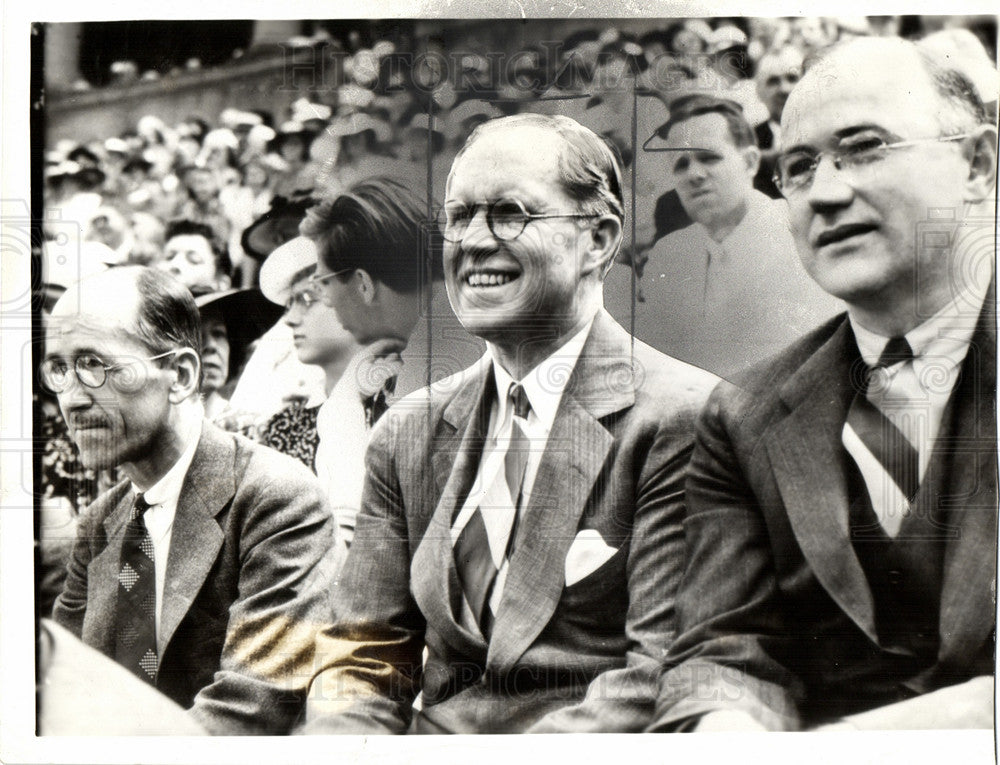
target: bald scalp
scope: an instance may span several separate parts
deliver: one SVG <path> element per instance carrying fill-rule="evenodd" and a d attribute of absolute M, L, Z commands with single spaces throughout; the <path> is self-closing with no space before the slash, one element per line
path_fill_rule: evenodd
<path fill-rule="evenodd" d="M 119 328 L 140 342 L 154 355 L 182 347 L 192 348 L 201 357 L 201 332 L 199 311 L 189 290 L 175 278 L 163 271 L 149 267 L 125 266 L 110 269 L 82 280 L 65 292 L 55 304 L 51 315 L 54 325 L 64 318 L 110 329 Z"/>
<path fill-rule="evenodd" d="M 909 41 L 898 38 L 878 38 L 860 37 L 830 45 L 811 54 L 804 62 L 802 84 L 808 85 L 817 78 L 835 76 L 840 67 L 859 68 L 875 66 L 891 70 L 902 80 L 922 78 L 929 84 L 940 102 L 934 112 L 944 134 L 956 133 L 969 130 L 990 122 L 985 107 L 970 78 L 950 65 L 947 59 L 935 51 L 920 47 Z"/>

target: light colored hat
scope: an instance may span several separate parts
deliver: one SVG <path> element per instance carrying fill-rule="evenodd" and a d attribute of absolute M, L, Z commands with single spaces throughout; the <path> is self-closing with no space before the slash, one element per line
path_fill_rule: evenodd
<path fill-rule="evenodd" d="M 119 259 L 117 254 L 105 244 L 94 241 L 81 241 L 71 239 L 61 243 L 57 240 L 45 242 L 43 246 L 42 269 L 42 278 L 45 283 L 67 288 L 81 280 L 106 270 L 112 265 L 116 265 Z"/>
<path fill-rule="evenodd" d="M 104 143 L 104 148 L 107 153 L 117 153 L 127 155 L 130 153 L 128 146 L 122 139 L 115 137 L 110 137 Z"/>
<path fill-rule="evenodd" d="M 233 131 L 227 128 L 219 128 L 210 131 L 205 136 L 203 142 L 203 150 L 205 151 L 217 148 L 227 148 L 233 150 L 238 150 L 239 146 L 239 140 Z"/>
<path fill-rule="evenodd" d="M 266 298 L 272 302 L 284 306 L 287 301 L 295 277 L 311 267 L 315 268 L 318 261 L 318 255 L 315 243 L 307 237 L 298 236 L 279 246 L 270 253 L 262 264 L 259 274 L 260 288 Z"/>
<path fill-rule="evenodd" d="M 320 120 L 325 121 L 329 119 L 332 113 L 331 107 L 324 104 L 310 102 L 308 99 L 303 97 L 295 101 L 291 107 L 291 122 L 304 123 L 309 120 Z"/>

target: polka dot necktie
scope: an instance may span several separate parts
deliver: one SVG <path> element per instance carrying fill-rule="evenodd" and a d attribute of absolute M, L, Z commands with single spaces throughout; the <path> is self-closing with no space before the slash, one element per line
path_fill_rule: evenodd
<path fill-rule="evenodd" d="M 139 493 L 132 506 L 121 549 L 115 621 L 115 660 L 145 681 L 154 685 L 158 666 L 155 620 L 156 605 L 154 552 L 151 538 L 143 520 L 143 515 L 150 506 Z"/>

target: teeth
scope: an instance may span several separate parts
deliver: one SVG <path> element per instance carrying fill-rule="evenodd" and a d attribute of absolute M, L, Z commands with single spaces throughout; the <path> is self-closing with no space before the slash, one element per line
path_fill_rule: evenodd
<path fill-rule="evenodd" d="M 475 287 L 492 286 L 502 286 L 512 281 L 515 277 L 509 274 L 495 273 L 486 273 L 478 272 L 469 275 L 466 280 L 469 286 Z"/>

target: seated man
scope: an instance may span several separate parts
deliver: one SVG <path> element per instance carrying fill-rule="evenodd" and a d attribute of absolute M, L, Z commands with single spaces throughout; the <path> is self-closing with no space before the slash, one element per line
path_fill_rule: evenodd
<path fill-rule="evenodd" d="M 98 497 L 80 519 L 65 586 L 56 603 L 53 619 L 185 708 L 201 727 L 215 734 L 280 734 L 289 730 L 301 711 L 317 625 L 326 621 L 326 553 L 334 541 L 334 524 L 313 476 L 297 461 L 223 432 L 204 421 L 197 388 L 201 372 L 198 311 L 189 292 L 171 276 L 151 268 L 124 267 L 83 280 L 56 302 L 47 331 L 42 380 L 55 393 L 84 465 L 97 470 L 116 466 L 129 478 Z"/>
<path fill-rule="evenodd" d="M 602 281 L 621 243 L 624 213 L 620 168 L 609 147 L 592 132 L 566 117 L 523 114 L 486 122 L 475 130 L 456 159 L 448 180 L 443 226 L 445 278 L 452 307 L 466 329 L 487 341 L 488 353 L 472 366 L 395 404 L 373 430 L 363 500 L 352 546 L 332 596 L 333 622 L 318 639 L 319 670 L 312 683 L 307 710 L 307 732 L 407 732 L 629 731 L 643 729 L 651 715 L 660 663 L 673 635 L 673 594 L 682 559 L 682 482 L 692 442 L 693 421 L 716 378 L 634 341 L 602 308 Z"/>
<path fill-rule="evenodd" d="M 772 354 L 838 310 L 838 304 L 807 278 L 796 256 L 784 200 L 772 200 L 752 187 L 759 159 L 752 129 L 735 102 L 699 94 L 678 98 L 670 104 L 670 118 L 658 131 L 668 147 L 664 155 L 681 201 L 694 223 L 661 239 L 650 252 L 636 282 L 645 300 L 634 304 L 635 335 L 653 347 L 726 377 Z M 606 292 L 615 294 L 616 317 L 627 326 L 632 317 L 630 271 L 623 269 L 611 277 Z"/>
<path fill-rule="evenodd" d="M 801 261 L 820 287 L 845 301 L 849 309 L 741 378 L 738 385 L 719 384 L 701 419 L 687 486 L 686 568 L 678 596 L 678 633 L 661 686 L 656 729 L 794 729 L 833 724 L 863 728 L 988 727 L 992 725 L 997 517 L 995 269 L 994 221 L 967 217 L 968 210 L 995 193 L 996 133 L 970 83 L 903 40 L 865 38 L 834 46 L 812 64 L 787 101 L 782 126 L 786 149 L 777 161 L 777 181 L 787 199 Z"/>
<path fill-rule="evenodd" d="M 165 232 L 165 242 L 163 258 L 157 263 L 158 267 L 169 272 L 196 295 L 228 289 L 231 283 L 231 262 L 224 246 L 218 242 L 212 228 L 204 223 L 183 219 L 170 221 Z"/>
<path fill-rule="evenodd" d="M 776 199 L 781 197 L 780 192 L 774 182 L 775 161 L 779 151 L 781 141 L 780 120 L 788 95 L 801 76 L 803 60 L 802 54 L 794 46 L 784 46 L 764 54 L 758 62 L 755 77 L 757 94 L 767 110 L 768 118 L 754 127 L 758 147 L 761 151 L 760 165 L 754 180 L 754 187 L 768 196 Z"/>

